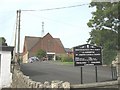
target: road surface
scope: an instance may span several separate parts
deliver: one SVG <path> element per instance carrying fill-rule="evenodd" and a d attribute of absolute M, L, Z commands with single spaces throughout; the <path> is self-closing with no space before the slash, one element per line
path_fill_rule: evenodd
<path fill-rule="evenodd" d="M 64 65 L 60 63 L 58 63 L 51 61 L 44 61 L 42 62 L 38 62 L 23 64 L 21 64 L 21 69 L 22 71 L 25 75 L 30 76 L 30 77 L 32 80 L 40 82 L 49 81 L 58 80 L 71 82 L 69 83 L 73 84 L 79 84 L 81 83 L 81 79 L 80 76 L 81 78 L 80 74 L 81 76 L 80 68 L 79 66 L 75 67 L 72 65 Z M 93 66 L 84 66 L 83 69 L 83 83 L 91 83 L 96 82 L 95 71 L 95 67 Z M 98 66 L 98 82 L 104 81 L 108 81 L 112 80 L 111 68 L 107 66 Z"/>

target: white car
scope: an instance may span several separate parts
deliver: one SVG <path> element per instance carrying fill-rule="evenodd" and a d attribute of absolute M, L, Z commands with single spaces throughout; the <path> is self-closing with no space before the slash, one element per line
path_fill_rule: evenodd
<path fill-rule="evenodd" d="M 36 61 L 39 61 L 39 58 L 34 56 L 35 57 L 30 57 L 28 60 L 29 63 L 32 63 Z"/>

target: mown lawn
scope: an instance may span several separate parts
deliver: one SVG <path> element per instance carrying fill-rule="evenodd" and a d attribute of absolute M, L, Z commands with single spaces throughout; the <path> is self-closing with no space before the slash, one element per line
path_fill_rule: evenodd
<path fill-rule="evenodd" d="M 70 63 L 70 65 L 75 63 L 73 62 L 61 62 L 64 64 L 69 65 Z"/>

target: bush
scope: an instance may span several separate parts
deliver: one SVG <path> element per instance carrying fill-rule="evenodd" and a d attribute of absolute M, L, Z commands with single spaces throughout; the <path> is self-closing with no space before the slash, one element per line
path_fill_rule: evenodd
<path fill-rule="evenodd" d="M 46 56 L 46 51 L 45 51 L 41 49 L 37 51 L 39 52 L 36 53 L 36 56 L 40 59 Z"/>
<path fill-rule="evenodd" d="M 61 61 L 64 62 L 73 62 L 73 58 L 70 56 L 61 56 Z"/>
<path fill-rule="evenodd" d="M 59 60 L 57 61 L 61 60 L 61 56 L 56 56 L 56 60 Z"/>

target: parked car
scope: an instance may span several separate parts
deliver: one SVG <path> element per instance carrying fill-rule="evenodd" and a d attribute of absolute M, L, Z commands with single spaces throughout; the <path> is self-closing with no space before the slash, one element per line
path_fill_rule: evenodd
<path fill-rule="evenodd" d="M 39 58 L 35 56 L 34 57 L 30 57 L 28 60 L 29 63 L 32 63 L 36 61 L 39 61 Z"/>

